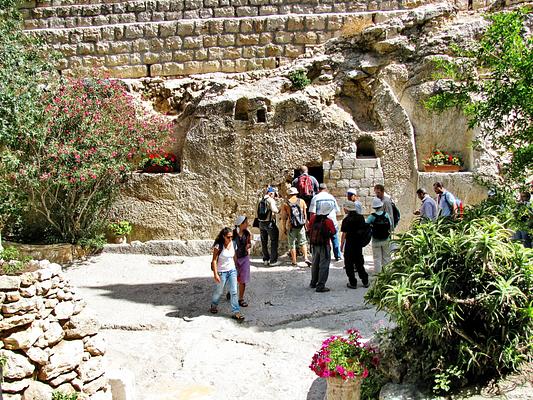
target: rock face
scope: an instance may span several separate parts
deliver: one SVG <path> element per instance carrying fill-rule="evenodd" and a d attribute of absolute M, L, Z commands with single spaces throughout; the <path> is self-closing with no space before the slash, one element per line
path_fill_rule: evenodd
<path fill-rule="evenodd" d="M 439 87 L 432 77 L 434 69 L 433 57 L 449 57 L 448 43 L 476 38 L 486 25 L 482 17 L 457 15 L 454 7 L 446 3 L 424 7 L 373 23 L 350 36 L 332 40 L 314 50 L 314 55 L 277 70 L 235 75 L 194 76 L 178 80 L 145 79 L 130 82 L 132 91 L 151 101 L 155 109 L 176 117 L 176 151 L 181 159 L 181 172 L 170 174 L 134 174 L 123 188 L 122 195 L 114 207 L 115 217 L 130 220 L 133 225 L 132 240 L 197 239 L 212 239 L 224 225 L 230 226 L 236 214 L 244 214 L 254 218 L 258 201 L 267 185 L 277 185 L 284 196 L 298 166 L 306 164 L 319 179 L 325 182 L 342 205 L 348 187 L 356 187 L 368 214 L 374 185 L 383 183 L 401 211 L 400 230 L 409 225 L 413 211 L 419 207 L 415 192 L 419 186 L 425 186 L 431 194 L 433 181 L 442 181 L 468 205 L 484 199 L 485 191 L 472 183 L 474 172 L 492 177 L 496 172 L 494 160 L 488 152 L 472 151 L 469 144 L 477 133 L 468 129 L 465 117 L 458 111 L 430 115 L 421 102 Z M 460 154 L 465 161 L 464 172 L 460 174 L 430 174 L 423 171 L 423 161 L 435 147 Z M 313 83 L 302 90 L 293 90 L 287 76 L 300 69 Z"/>
<path fill-rule="evenodd" d="M 63 275 L 59 265 L 43 261 L 37 264 L 41 269 L 27 273 L 20 277 L 0 276 L 0 293 L 3 299 L 0 318 L 0 355 L 6 358 L 7 362 L 3 374 L 6 379 L 1 388 L 10 395 L 6 398 L 15 398 L 27 400 L 49 400 L 54 390 L 75 386 L 81 400 L 110 398 L 109 387 L 104 373 L 103 362 L 106 345 L 98 334 L 99 324 L 85 307 L 85 303 L 75 292 Z"/>

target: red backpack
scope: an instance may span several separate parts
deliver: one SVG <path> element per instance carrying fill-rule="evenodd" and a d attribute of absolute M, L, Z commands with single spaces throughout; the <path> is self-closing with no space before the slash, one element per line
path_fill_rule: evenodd
<path fill-rule="evenodd" d="M 314 193 L 313 186 L 313 182 L 311 178 L 308 174 L 302 174 L 298 179 L 297 188 L 298 192 L 301 197 L 312 197 Z"/>

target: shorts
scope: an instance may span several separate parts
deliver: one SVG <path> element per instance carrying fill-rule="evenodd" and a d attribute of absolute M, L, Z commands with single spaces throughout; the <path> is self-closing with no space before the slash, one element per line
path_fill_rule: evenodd
<path fill-rule="evenodd" d="M 305 227 L 303 226 L 299 228 L 291 228 L 288 233 L 288 245 L 289 249 L 296 249 L 296 247 L 301 247 L 307 244 L 306 234 L 305 233 Z"/>
<path fill-rule="evenodd" d="M 249 256 L 246 256 L 241 258 L 237 258 L 236 267 L 238 274 L 237 279 L 238 283 L 248 283 L 250 280 L 250 260 Z"/>

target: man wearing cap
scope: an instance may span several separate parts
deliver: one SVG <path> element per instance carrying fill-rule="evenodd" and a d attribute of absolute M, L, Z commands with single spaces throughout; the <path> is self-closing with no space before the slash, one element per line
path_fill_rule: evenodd
<path fill-rule="evenodd" d="M 355 277 L 355 271 L 356 269 L 360 278 L 364 288 L 368 287 L 368 275 L 364 267 L 363 247 L 368 244 L 369 240 L 370 228 L 366 223 L 363 216 L 357 211 L 357 207 L 355 202 L 349 200 L 344 203 L 343 207 L 346 215 L 341 224 L 341 250 L 344 254 L 344 261 L 346 274 L 348 278 L 347 288 L 353 289 L 357 289 L 357 280 Z"/>
<path fill-rule="evenodd" d="M 288 247 L 290 252 L 292 265 L 297 265 L 297 255 L 296 248 L 300 248 L 304 258 L 305 263 L 310 267 L 311 263 L 308 258 L 307 247 L 307 242 L 305 230 L 307 223 L 307 219 L 306 215 L 307 211 L 307 207 L 305 201 L 297 197 L 298 191 L 296 187 L 291 187 L 288 191 L 288 198 L 281 208 L 281 226 L 283 231 L 287 234 L 288 242 Z"/>
<path fill-rule="evenodd" d="M 271 186 L 266 189 L 266 193 L 262 200 L 262 201 L 266 203 L 267 212 L 264 218 L 259 218 L 259 226 L 262 249 L 263 261 L 264 265 L 269 265 L 274 266 L 280 264 L 278 260 L 278 252 L 279 230 L 276 224 L 275 215 L 280 212 L 274 199 L 277 195 L 277 189 Z M 270 238 L 270 253 L 268 247 L 268 241 Z"/>
<path fill-rule="evenodd" d="M 375 273 L 379 273 L 384 265 L 391 261 L 390 236 L 392 226 L 390 217 L 384 210 L 384 202 L 379 198 L 374 196 L 372 203 L 373 213 L 367 217 L 367 223 L 372 227 L 372 247 L 374 262 L 374 269 Z"/>
<path fill-rule="evenodd" d="M 310 214 L 317 214 L 321 215 L 322 208 L 330 210 L 328 216 L 329 219 L 333 222 L 336 232 L 332 239 L 332 245 L 335 259 L 338 261 L 342 258 L 340 248 L 340 244 L 338 234 L 338 229 L 337 214 L 341 211 L 336 200 L 337 199 L 328 192 L 326 183 L 321 183 L 319 186 L 319 193 L 312 198 L 310 205 Z"/>
<path fill-rule="evenodd" d="M 312 213 L 309 223 L 309 236 L 310 242 L 313 247 L 313 251 L 310 287 L 316 289 L 316 292 L 322 293 L 331 291 L 325 285 L 329 275 L 329 268 L 331 260 L 331 250 L 330 243 L 332 238 L 336 232 L 333 222 L 328 216 L 334 209 L 334 203 L 330 202 L 325 202 L 317 208 L 317 213 Z"/>
<path fill-rule="evenodd" d="M 356 189 L 350 187 L 347 191 L 347 200 L 355 203 L 356 209 L 357 212 L 362 215 L 363 213 L 363 208 L 362 204 L 359 200 Z"/>

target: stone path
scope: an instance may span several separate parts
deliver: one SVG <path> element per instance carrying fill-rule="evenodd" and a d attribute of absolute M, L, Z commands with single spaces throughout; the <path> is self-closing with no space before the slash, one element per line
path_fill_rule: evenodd
<path fill-rule="evenodd" d="M 366 337 L 380 324 L 386 324 L 385 317 L 363 303 L 363 297 L 367 289 L 348 290 L 342 262 L 332 264 L 328 285 L 333 291 L 320 294 L 308 288 L 310 269 L 306 267 L 263 267 L 259 259 L 253 259 L 252 278 L 246 297 L 251 306 L 243 309 L 247 321 L 240 325 L 230 319 L 229 302 L 223 300 L 215 317 L 208 312 L 213 283 L 208 257 L 158 257 L 138 255 L 103 254 L 67 270 L 67 275 L 99 317 L 108 346 L 107 355 L 112 369 L 129 369 L 135 376 L 137 399 L 161 400 L 210 399 L 251 399 L 255 400 L 292 399 L 322 400 L 326 386 L 308 367 L 311 357 L 325 337 L 352 327 L 359 329 Z"/>

